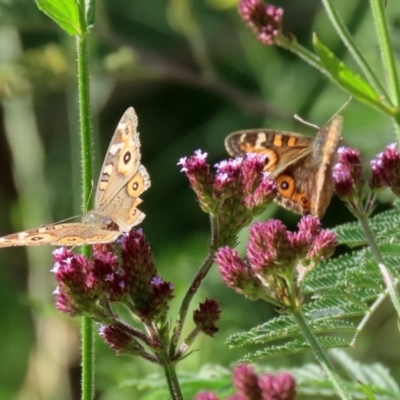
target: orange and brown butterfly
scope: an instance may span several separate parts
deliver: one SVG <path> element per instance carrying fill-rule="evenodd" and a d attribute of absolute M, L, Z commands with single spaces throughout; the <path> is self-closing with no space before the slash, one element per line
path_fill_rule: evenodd
<path fill-rule="evenodd" d="M 150 187 L 150 178 L 146 169 L 141 163 L 139 134 L 137 130 L 138 120 L 134 110 L 131 106 L 124 113 L 113 135 L 105 157 L 95 193 L 94 204 L 94 209 L 83 215 L 81 222 L 44 225 L 38 228 L 8 235 L 0 238 L 0 247 L 23 246 L 41 245 L 45 244 L 71 246 L 90 244 L 110 243 L 115 241 L 122 233 L 130 231 L 132 227 L 140 223 L 146 216 L 136 207 L 141 203 L 140 194 Z"/>
<path fill-rule="evenodd" d="M 267 129 L 255 129 L 238 131 L 231 134 L 225 139 L 225 146 L 230 156 L 238 156 L 248 153 L 264 154 L 266 158 L 264 170 L 271 173 L 271 177 L 275 179 L 278 185 L 278 192 L 275 201 L 285 208 L 300 214 L 311 214 L 322 218 L 330 202 L 333 192 L 332 169 L 340 142 L 343 119 L 340 115 L 335 115 L 328 125 L 319 129 L 317 136 L 313 138 L 301 134 Z"/>

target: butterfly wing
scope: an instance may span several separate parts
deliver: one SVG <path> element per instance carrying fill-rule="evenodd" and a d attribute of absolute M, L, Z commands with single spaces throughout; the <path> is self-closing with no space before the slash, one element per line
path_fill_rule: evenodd
<path fill-rule="evenodd" d="M 276 181 L 278 185 L 278 192 L 275 198 L 275 202 L 284 207 L 300 214 L 306 214 L 310 212 L 312 205 L 311 192 L 312 194 L 311 186 L 315 183 L 311 180 L 300 179 L 298 174 L 300 173 L 310 177 L 310 173 L 315 173 L 311 157 L 314 139 L 300 134 L 273 130 L 260 129 L 239 131 L 231 134 L 226 138 L 225 143 L 228 153 L 234 156 L 242 155 L 248 152 L 265 155 L 266 158 L 264 170 L 271 173 L 271 175 Z"/>
<path fill-rule="evenodd" d="M 137 130 L 138 122 L 137 116 L 133 108 L 129 107 L 124 113 L 118 125 L 110 143 L 101 171 L 95 197 L 95 211 L 103 214 L 110 218 L 117 223 L 121 232 L 126 232 L 143 220 L 144 214 L 137 209 L 137 205 L 141 203 L 139 195 L 150 187 L 150 178 L 146 169 L 140 162 L 141 157 L 140 148 L 139 134 Z"/>
<path fill-rule="evenodd" d="M 329 125 L 320 129 L 314 142 L 313 149 L 313 164 L 320 165 L 315 175 L 316 189 L 316 196 L 312 213 L 320 217 L 324 214 L 333 194 L 334 188 L 334 184 L 332 178 L 332 172 L 333 164 L 336 159 L 337 150 L 341 141 L 341 134 L 343 123 L 343 117 L 336 115 L 332 120 Z"/>
<path fill-rule="evenodd" d="M 240 156 L 249 153 L 264 154 L 266 158 L 264 170 L 273 174 L 273 176 L 277 176 L 290 165 L 310 154 L 312 150 L 313 139 L 304 135 L 288 132 L 264 129 L 254 129 L 250 130 L 237 131 L 231 134 L 225 139 L 225 146 L 228 152 L 232 156 Z"/>
<path fill-rule="evenodd" d="M 49 244 L 59 246 L 77 246 L 85 244 L 110 243 L 116 240 L 121 233 L 118 231 L 103 230 L 94 225 L 78 223 L 68 223 L 66 224 L 45 225 L 38 228 L 25 231 L 4 236 L 0 238 L 0 248 L 4 247 L 21 246 L 31 246 Z"/>
<path fill-rule="evenodd" d="M 315 139 L 296 133 L 260 129 L 239 131 L 228 136 L 225 141 L 225 145 L 229 154 L 237 156 L 248 152 L 267 155 L 264 170 L 270 172 L 278 184 L 278 192 L 275 201 L 285 208 L 301 214 L 312 214 L 322 218 L 333 194 L 333 183 L 331 178 L 332 164 L 339 144 L 342 122 L 342 117 L 336 115 L 328 126 L 320 129 Z"/>

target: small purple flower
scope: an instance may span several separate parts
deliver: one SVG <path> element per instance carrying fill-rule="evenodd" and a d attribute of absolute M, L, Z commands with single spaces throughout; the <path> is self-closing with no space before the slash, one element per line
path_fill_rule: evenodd
<path fill-rule="evenodd" d="M 312 246 L 307 254 L 306 258 L 310 260 L 314 263 L 318 263 L 325 260 L 333 255 L 334 251 L 338 244 L 337 239 L 337 235 L 331 231 L 327 230 L 322 230 L 314 239 Z"/>
<path fill-rule="evenodd" d="M 214 190 L 214 197 L 222 195 L 225 197 L 229 197 L 241 193 L 243 189 L 242 186 L 241 174 L 243 158 L 237 158 L 235 159 L 224 160 L 219 163 L 215 164 L 216 170 L 215 178 L 213 186 Z"/>
<path fill-rule="evenodd" d="M 256 189 L 245 198 L 245 203 L 246 207 L 253 210 L 253 216 L 258 214 L 257 209 L 261 212 L 265 209 L 268 204 L 274 199 L 278 191 L 278 187 L 275 181 L 270 180 L 268 173 L 263 173 L 261 182 Z"/>
<path fill-rule="evenodd" d="M 219 269 L 222 279 L 226 285 L 245 295 L 250 298 L 254 299 L 258 298 L 257 292 L 262 288 L 261 283 L 254 273 L 240 257 L 236 250 L 231 249 L 229 246 L 218 248 L 215 257 L 215 262 L 219 265 Z"/>
<path fill-rule="evenodd" d="M 69 258 L 73 257 L 74 255 L 74 253 L 69 249 L 65 247 L 59 247 L 61 248 L 57 248 L 52 252 L 54 261 L 57 263 L 60 263 L 64 261 Z"/>
<path fill-rule="evenodd" d="M 298 224 L 298 232 L 288 232 L 288 237 L 292 244 L 293 249 L 298 253 L 299 257 L 306 255 L 309 250 L 310 246 L 312 246 L 315 238 L 321 231 L 321 225 L 320 221 L 316 216 L 307 215 L 302 217 Z"/>
<path fill-rule="evenodd" d="M 150 312 L 151 318 L 165 318 L 166 315 L 169 308 L 169 301 L 174 297 L 172 294 L 174 290 L 174 287 L 171 283 L 163 281 L 160 277 L 156 276 L 152 278 L 150 283 L 151 287 L 151 291 L 150 302 L 151 308 Z"/>
<path fill-rule="evenodd" d="M 87 280 L 87 285 L 91 289 L 93 294 L 96 293 L 101 297 L 106 295 L 111 301 L 117 301 L 122 299 L 127 293 L 127 289 L 124 278 L 118 270 L 118 260 L 116 255 L 112 253 L 102 254 L 96 254 L 100 258 L 96 258 L 94 252 L 93 259 L 93 266 Z"/>
<path fill-rule="evenodd" d="M 333 179 L 336 193 L 344 200 L 347 201 L 360 202 L 362 198 L 362 191 L 364 187 L 365 181 L 360 155 L 358 151 L 347 147 L 342 147 L 338 149 L 338 162 L 333 169 Z"/>
<path fill-rule="evenodd" d="M 262 155 L 253 153 L 248 153 L 243 161 L 242 169 L 243 183 L 244 191 L 249 194 L 253 193 L 259 186 L 265 174 L 263 173 L 265 165 L 266 159 L 266 155 Z"/>
<path fill-rule="evenodd" d="M 212 337 L 219 329 L 214 325 L 220 318 L 221 311 L 218 303 L 214 300 L 210 299 L 206 299 L 205 302 L 201 303 L 198 309 L 193 312 L 193 319 L 198 329 L 203 332 L 203 333 Z"/>
<path fill-rule="evenodd" d="M 254 370 L 251 366 L 245 364 L 241 364 L 234 368 L 232 377 L 233 383 L 239 395 L 243 396 L 244 399 L 255 400 L 262 399 L 261 394 L 261 390 L 258 384 L 258 378 Z"/>
<path fill-rule="evenodd" d="M 371 189 L 376 190 L 385 186 L 390 187 L 397 196 L 400 196 L 400 155 L 396 143 L 392 143 L 382 152 L 377 155 L 375 159 L 371 161 L 372 175 L 370 182 Z"/>
<path fill-rule="evenodd" d="M 277 8 L 276 6 L 263 4 L 262 0 L 241 0 L 239 3 L 239 13 L 247 24 L 256 34 L 259 41 L 266 45 L 270 46 L 274 44 L 276 40 L 281 34 L 281 23 L 284 12 L 282 8 Z"/>
<path fill-rule="evenodd" d="M 275 375 L 269 374 L 262 375 L 259 379 L 258 382 L 262 392 L 262 400 L 294 400 L 296 397 L 296 381 L 290 373 L 282 372 Z"/>
<path fill-rule="evenodd" d="M 73 301 L 71 297 L 67 294 L 63 292 L 60 292 L 59 288 L 57 287 L 53 294 L 54 294 L 56 302 L 56 308 L 62 313 L 67 315 L 71 317 L 77 316 L 80 314 Z"/>
<path fill-rule="evenodd" d="M 121 267 L 126 284 L 130 295 L 136 301 L 142 300 L 146 303 L 148 299 L 142 296 L 146 297 L 150 290 L 150 282 L 153 277 L 157 275 L 154 259 L 151 250 L 150 246 L 146 241 L 142 229 L 133 230 L 123 235 L 119 241 L 121 248 L 121 257 L 122 263 Z"/>
<path fill-rule="evenodd" d="M 206 162 L 207 153 L 203 153 L 199 150 L 197 150 L 194 155 L 188 158 L 186 157 L 181 158 L 178 164 L 182 166 L 181 172 L 185 173 L 189 180 L 190 185 L 196 194 L 203 211 L 208 213 L 213 211 L 216 206 L 216 202 L 213 196 L 213 191 L 212 184 L 213 178 L 210 172 L 210 167 Z"/>
<path fill-rule="evenodd" d="M 270 269 L 279 267 L 291 269 L 296 258 L 296 254 L 292 250 L 292 246 L 290 242 L 286 228 L 280 220 L 270 220 L 266 222 L 258 222 L 253 224 L 250 229 L 249 241 L 247 247 L 247 257 L 252 268 L 256 274 L 265 275 L 271 273 Z"/>
<path fill-rule="evenodd" d="M 111 349 L 115 350 L 117 354 L 127 353 L 128 354 L 132 354 L 132 351 L 128 350 L 135 350 L 137 346 L 137 343 L 133 336 L 128 333 L 126 329 L 119 325 L 102 325 L 99 329 L 100 336 L 102 336 L 104 341 L 109 345 Z"/>

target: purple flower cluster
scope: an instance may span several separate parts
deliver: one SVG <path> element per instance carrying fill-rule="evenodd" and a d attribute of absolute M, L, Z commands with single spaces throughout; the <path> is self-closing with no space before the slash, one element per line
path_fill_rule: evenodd
<path fill-rule="evenodd" d="M 112 309 L 112 303 L 117 302 L 124 306 L 147 326 L 153 322 L 161 323 L 165 322 L 169 302 L 173 297 L 173 286 L 169 283 L 164 281 L 158 276 L 150 248 L 141 230 L 134 230 L 123 235 L 120 241 L 120 256 L 114 253 L 112 245 L 99 245 L 93 246 L 93 257 L 90 261 L 85 256 L 75 254 L 70 250 L 63 248 L 56 249 L 53 253 L 55 262 L 53 270 L 58 286 L 55 292 L 56 306 L 58 310 L 71 316 L 84 315 L 105 324 L 101 329 L 101 334 L 109 343 L 111 347 L 123 351 L 121 347 L 124 342 L 130 349 L 137 349 L 138 345 L 130 328 L 122 323 Z"/>
<path fill-rule="evenodd" d="M 282 372 L 275 375 L 271 374 L 265 374 L 258 376 L 250 365 L 241 364 L 234 369 L 232 378 L 236 393 L 233 395 L 228 397 L 227 400 L 294 400 L 296 397 L 296 384 L 295 380 L 291 374 L 286 372 Z M 212 392 L 201 392 L 195 398 L 195 400 L 218 400 L 218 396 Z"/>
<path fill-rule="evenodd" d="M 265 293 L 277 300 L 285 306 L 288 306 L 287 301 L 282 297 L 288 293 L 281 293 L 287 287 L 292 287 L 294 279 L 299 283 L 306 273 L 317 264 L 332 255 L 337 244 L 336 235 L 330 231 L 322 229 L 318 218 L 313 216 L 304 216 L 299 223 L 297 232 L 289 232 L 280 220 L 274 220 L 254 223 L 250 229 L 249 240 L 247 246 L 247 260 L 242 260 L 237 251 L 228 246 L 219 248 L 216 254 L 215 261 L 218 265 L 223 281 L 237 291 L 251 298 L 263 298 Z"/>
<path fill-rule="evenodd" d="M 191 186 L 195 192 L 201 207 L 204 211 L 218 217 L 218 221 L 220 228 L 220 244 L 226 243 L 234 244 L 238 231 L 249 223 L 253 217 L 263 211 L 276 195 L 277 189 L 276 185 L 263 170 L 265 165 L 265 156 L 249 154 L 243 158 L 230 159 L 222 161 L 215 165 L 216 171 L 214 175 L 210 172 L 210 168 L 206 161 L 206 155 L 199 150 L 191 157 L 181 159 L 178 164 L 182 166 L 181 171 L 187 175 Z"/>
<path fill-rule="evenodd" d="M 338 161 L 333 170 L 333 178 L 336 192 L 342 199 L 347 200 L 351 199 L 353 200 L 362 198 L 363 190 L 365 182 L 360 154 L 357 150 L 346 147 L 342 147 L 338 149 Z"/>
<path fill-rule="evenodd" d="M 379 189 L 383 187 L 390 187 L 395 194 L 400 197 L 400 154 L 395 143 L 388 145 L 385 150 L 377 155 L 375 159 L 371 161 L 372 175 L 370 185 L 372 189 Z"/>
<path fill-rule="evenodd" d="M 368 215 L 372 212 L 375 199 L 376 193 L 385 187 L 390 187 L 395 195 L 400 196 L 400 154 L 395 143 L 388 146 L 384 151 L 378 154 L 375 159 L 371 161 L 371 176 L 369 180 L 369 193 L 367 197 L 365 195 L 367 187 L 359 152 L 350 148 L 343 147 L 338 149 L 338 163 L 334 166 L 332 175 L 336 192 L 342 200 L 344 200 L 352 213 L 357 216 Z"/>
<path fill-rule="evenodd" d="M 284 10 L 273 5 L 264 4 L 261 0 L 241 0 L 238 5 L 239 9 L 239 13 L 248 26 L 255 32 L 259 41 L 265 45 L 271 46 L 275 43 L 276 39 L 281 33 L 282 28 L 281 25 Z"/>

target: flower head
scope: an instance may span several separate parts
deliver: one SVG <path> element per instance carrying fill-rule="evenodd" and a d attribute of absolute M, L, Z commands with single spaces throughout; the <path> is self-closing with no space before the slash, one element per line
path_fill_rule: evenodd
<path fill-rule="evenodd" d="M 236 250 L 230 248 L 227 245 L 226 247 L 222 247 L 217 250 L 215 258 L 215 262 L 218 264 L 220 273 L 223 281 L 230 287 L 250 298 L 254 299 L 258 299 L 258 293 L 262 286 L 260 281 L 256 276 L 254 272 L 240 257 Z"/>
<path fill-rule="evenodd" d="M 320 262 L 332 255 L 337 243 L 337 236 L 330 231 L 321 229 L 320 221 L 314 216 L 304 216 L 299 223 L 297 232 L 289 232 L 280 220 L 270 220 L 266 222 L 257 222 L 252 225 L 247 246 L 247 261 L 242 260 L 236 251 L 228 247 L 219 248 L 216 254 L 215 260 L 218 265 L 223 281 L 229 286 L 251 298 L 263 298 L 286 307 L 298 306 L 300 299 L 300 282 L 306 274 Z"/>
<path fill-rule="evenodd" d="M 235 394 L 227 398 L 230 400 L 295 400 L 296 396 L 296 381 L 290 373 L 285 372 L 277 373 L 276 375 L 270 374 L 265 374 L 257 375 L 253 368 L 249 365 L 241 364 L 233 369 L 232 380 L 236 390 Z M 212 392 L 201 392 L 194 398 L 197 400 L 218 400 L 218 397 Z"/>
<path fill-rule="evenodd" d="M 296 255 L 292 250 L 292 246 L 290 242 L 286 228 L 280 220 L 270 220 L 267 223 L 259 222 L 254 223 L 250 229 L 249 241 L 247 247 L 247 256 L 250 264 L 256 274 L 262 274 L 269 273 L 268 269 L 281 267 L 291 269 L 293 263 L 296 259 Z"/>
<path fill-rule="evenodd" d="M 135 313 L 143 319 L 147 321 L 156 318 L 164 318 L 168 308 L 168 302 L 172 297 L 173 285 L 164 281 L 158 276 L 150 246 L 146 241 L 142 229 L 133 230 L 128 233 L 124 234 L 120 240 L 122 265 L 121 266 L 129 295 L 132 300 Z"/>
<path fill-rule="evenodd" d="M 296 381 L 290 373 L 282 372 L 275 375 L 269 374 L 265 374 L 259 377 L 258 383 L 260 387 L 263 394 L 262 399 L 281 400 L 294 400 L 296 397 Z"/>
<path fill-rule="evenodd" d="M 205 302 L 201 303 L 198 309 L 194 311 L 193 315 L 193 319 L 198 329 L 207 335 L 212 336 L 219 330 L 214 324 L 220 319 L 220 313 L 221 313 L 219 305 L 216 301 L 208 298 Z"/>
<path fill-rule="evenodd" d="M 111 349 L 116 350 L 117 354 L 120 354 L 127 350 L 130 347 L 136 347 L 136 341 L 122 326 L 118 325 L 102 325 L 99 329 L 99 334 L 103 337 L 104 341 L 110 345 Z"/>
<path fill-rule="evenodd" d="M 120 259 L 110 245 L 104 245 L 94 246 L 93 256 L 91 260 L 81 255 L 76 255 L 70 250 L 63 248 L 57 249 L 53 252 L 55 262 L 53 270 L 58 286 L 55 292 L 56 305 L 59 310 L 72 316 L 79 315 L 86 315 L 100 321 L 108 322 L 113 316 L 110 305 L 111 302 L 118 302 L 123 304 L 145 322 L 154 320 L 163 321 L 168 310 L 168 303 L 172 299 L 173 287 L 170 283 L 164 281 L 158 276 L 151 250 L 149 245 L 145 240 L 142 230 L 134 230 L 123 235 L 119 242 L 121 248 Z"/>
<path fill-rule="evenodd" d="M 216 170 L 214 176 L 210 172 L 210 168 L 205 162 L 205 156 L 198 150 L 191 158 L 181 160 L 182 169 L 186 174 L 203 210 L 210 213 L 218 218 L 220 245 L 235 243 L 238 231 L 249 223 L 253 217 L 263 211 L 276 195 L 277 191 L 277 186 L 263 171 L 265 164 L 265 156 L 251 154 L 233 159 L 224 160 L 215 165 Z"/>
<path fill-rule="evenodd" d="M 359 152 L 353 149 L 345 147 L 338 148 L 338 163 L 334 166 L 332 176 L 336 193 L 346 204 L 349 209 L 355 216 L 367 215 L 372 211 L 373 197 L 369 198 L 365 206 L 365 180 Z"/>
<path fill-rule="evenodd" d="M 264 44 L 269 46 L 273 45 L 279 35 L 281 35 L 281 23 L 284 10 L 273 5 L 266 5 L 260 0 L 241 0 L 239 3 L 239 13 L 247 24 L 256 34 L 259 41 Z"/>
<path fill-rule="evenodd" d="M 212 188 L 212 176 L 210 172 L 210 167 L 206 162 L 207 153 L 203 153 L 199 150 L 197 150 L 194 155 L 188 158 L 186 157 L 181 158 L 178 164 L 182 166 L 181 172 L 184 172 L 188 178 L 191 186 L 198 198 L 200 205 L 204 212 L 212 212 L 216 206 L 216 202 L 213 197 Z"/>
<path fill-rule="evenodd" d="M 357 150 L 346 147 L 342 147 L 338 149 L 338 163 L 334 166 L 333 173 L 333 177 L 336 193 L 343 199 L 347 201 L 355 199 L 360 200 L 362 196 L 362 191 L 365 183 L 365 179 L 363 175 L 363 170 L 359 152 Z"/>
<path fill-rule="evenodd" d="M 254 370 L 251 366 L 245 364 L 241 364 L 234 368 L 232 377 L 233 383 L 236 389 L 238 394 L 242 396 L 246 399 L 261 399 L 261 390 L 258 384 L 258 378 Z"/>
<path fill-rule="evenodd" d="M 378 154 L 375 159 L 371 161 L 372 175 L 370 182 L 370 189 L 377 190 L 385 186 L 390 187 L 397 196 L 400 196 L 400 155 L 395 142 L 387 147 L 384 151 Z"/>

